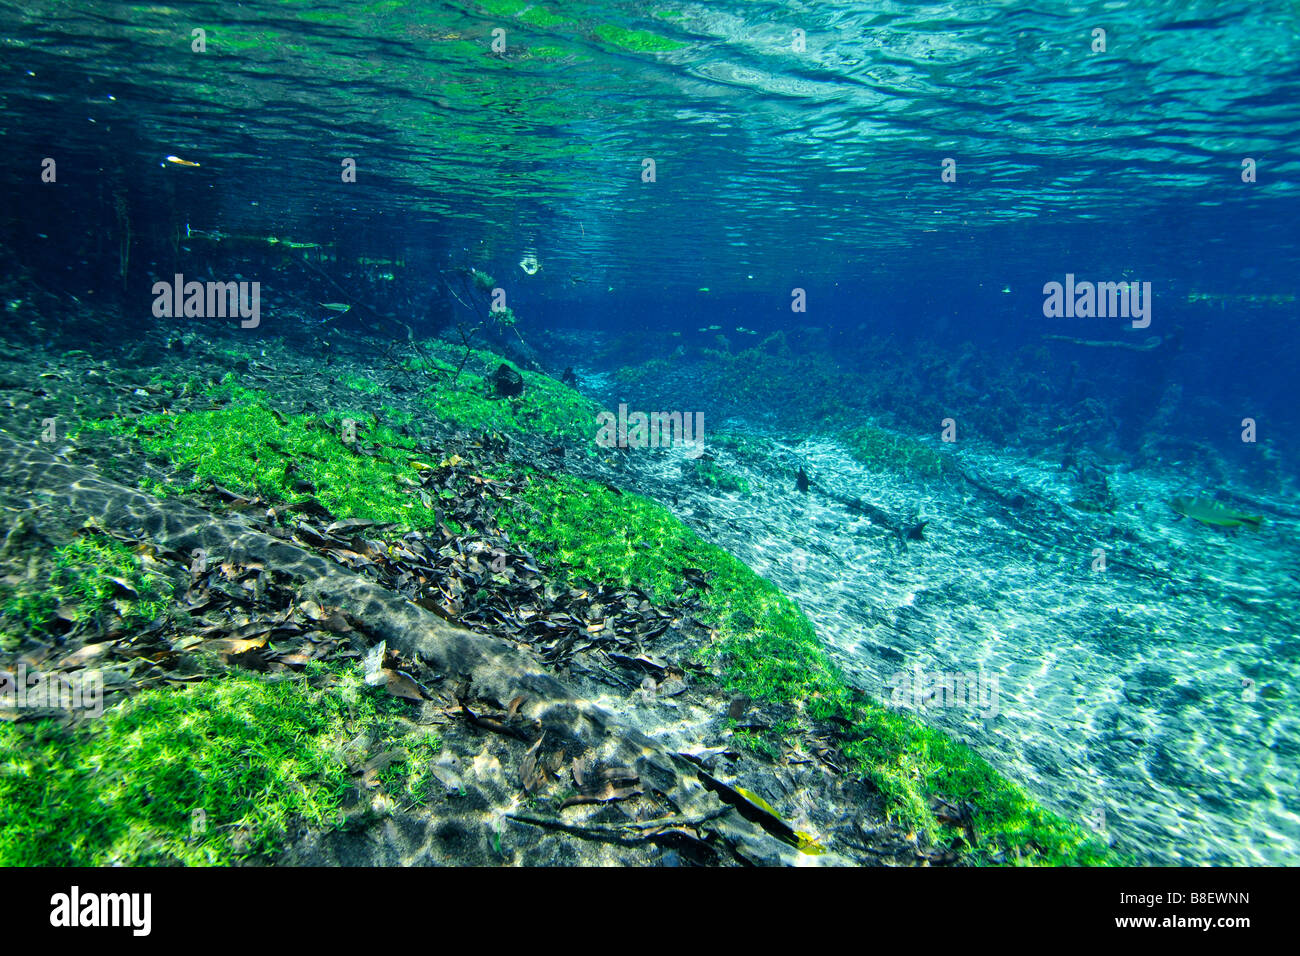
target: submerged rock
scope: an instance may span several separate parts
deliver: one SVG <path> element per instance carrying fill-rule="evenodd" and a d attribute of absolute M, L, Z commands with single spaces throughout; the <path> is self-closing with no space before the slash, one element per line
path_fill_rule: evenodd
<path fill-rule="evenodd" d="M 523 394 L 524 388 L 524 381 L 520 373 L 516 371 L 503 362 L 489 378 L 495 397 L 515 397 Z"/>

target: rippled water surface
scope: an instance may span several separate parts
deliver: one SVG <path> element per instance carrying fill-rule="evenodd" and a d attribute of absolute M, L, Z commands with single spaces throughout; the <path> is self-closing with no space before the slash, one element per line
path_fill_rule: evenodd
<path fill-rule="evenodd" d="M 105 163 L 179 154 L 202 162 L 224 179 L 219 195 L 194 194 L 193 217 L 207 228 L 270 230 L 292 222 L 316 236 L 334 226 L 366 228 L 389 245 L 422 228 L 455 228 L 466 243 L 534 245 L 556 278 L 658 280 L 668 285 L 743 286 L 781 273 L 834 274 L 849 258 L 859 277 L 891 273 L 891 257 L 923 251 L 937 269 L 954 269 L 1002 241 L 1027 249 L 1031 241 L 998 228 L 1051 216 L 1053 232 L 1032 238 L 1079 255 L 1077 225 L 1096 219 L 1126 223 L 1108 236 L 1118 246 L 1157 241 L 1198 258 L 1205 252 L 1166 230 L 1176 201 L 1183 229 L 1214 222 L 1214 211 L 1243 201 L 1238 162 L 1249 154 L 1267 163 L 1249 202 L 1296 201 L 1300 10 L 1288 3 L 1088 2 L 1067 5 L 769 2 L 547 4 L 490 0 L 482 3 L 184 3 L 154 6 L 99 2 L 0 4 L 5 49 L 4 138 L 12 144 L 37 133 L 20 118 L 38 114 L 60 130 L 59 148 Z M 362 190 L 320 187 L 344 154 L 358 159 Z M 959 186 L 940 182 L 942 159 L 956 160 Z M 642 160 L 658 166 L 654 189 L 642 182 Z M 193 30 L 205 30 L 206 53 L 191 51 Z M 1095 29 L 1105 30 L 1106 52 L 1093 52 Z M 494 30 L 503 30 L 504 52 L 492 53 Z"/>

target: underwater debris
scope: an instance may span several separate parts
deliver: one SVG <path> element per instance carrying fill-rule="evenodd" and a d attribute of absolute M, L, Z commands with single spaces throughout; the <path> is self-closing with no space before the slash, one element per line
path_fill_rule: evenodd
<path fill-rule="evenodd" d="M 1237 527 L 1248 525 L 1258 530 L 1263 520 L 1262 516 L 1246 514 L 1219 503 L 1210 499 L 1179 496 L 1171 500 L 1170 506 L 1176 513 L 1204 524 L 1220 527 Z"/>
<path fill-rule="evenodd" d="M 528 275 L 535 275 L 541 268 L 539 261 L 534 253 L 528 251 L 521 259 L 518 266 Z"/>
<path fill-rule="evenodd" d="M 521 374 L 513 369 L 503 362 L 498 368 L 488 379 L 493 389 L 495 397 L 516 397 L 523 394 L 524 388 L 524 381 Z"/>

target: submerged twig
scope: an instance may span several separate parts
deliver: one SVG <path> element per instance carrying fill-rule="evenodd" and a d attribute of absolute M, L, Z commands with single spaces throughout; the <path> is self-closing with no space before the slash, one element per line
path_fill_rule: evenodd
<path fill-rule="evenodd" d="M 732 806 L 723 805 L 707 813 L 695 816 L 675 815 L 644 821 L 627 821 L 615 824 L 570 824 L 558 819 L 520 811 L 506 814 L 507 818 L 530 825 L 559 830 L 578 836 L 621 843 L 641 843 L 655 839 L 661 835 L 658 831 L 669 829 L 696 828 L 731 812 Z"/>

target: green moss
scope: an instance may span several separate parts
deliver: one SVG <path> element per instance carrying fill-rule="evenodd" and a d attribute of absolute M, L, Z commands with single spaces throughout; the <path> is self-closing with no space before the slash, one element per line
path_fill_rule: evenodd
<path fill-rule="evenodd" d="M 55 550 L 47 568 L 33 579 L 10 585 L 0 584 L 0 645 L 11 650 L 17 647 L 22 636 L 43 634 L 49 631 L 59 610 L 74 625 L 97 620 L 110 612 L 128 629 L 148 623 L 165 613 L 174 587 L 164 576 L 144 572 L 137 556 L 124 544 L 101 534 L 87 532 Z"/>
<path fill-rule="evenodd" d="M 910 717 L 869 702 L 852 708 L 852 742 L 844 749 L 855 761 L 860 771 L 898 806 L 900 820 L 933 836 L 941 830 L 928 809 L 927 797 L 939 793 L 955 804 L 968 803 L 974 808 L 974 824 L 983 841 L 976 849 L 977 859 L 987 859 L 992 848 L 1023 852 L 1034 862 L 1050 865 L 1102 865 L 1122 861 L 1099 840 L 1080 826 L 1066 821 L 1035 803 L 1022 789 L 997 773 L 987 761 L 941 732 Z"/>
<path fill-rule="evenodd" d="M 0 725 L 0 865 L 87 865 L 226 864 L 275 852 L 298 824 L 329 829 L 341 825 L 341 797 L 353 783 L 342 757 L 342 744 L 362 730 L 387 741 L 397 739 L 392 727 L 407 705 L 365 685 L 356 672 L 333 672 L 314 664 L 309 670 L 322 689 L 301 677 L 279 680 L 240 675 L 192 688 L 147 690 L 73 731 L 50 721 Z M 420 753 L 436 747 L 436 739 L 422 738 L 406 749 Z"/>
<path fill-rule="evenodd" d="M 393 764 L 378 776 L 384 791 L 394 797 L 407 809 L 411 806 L 428 804 L 430 800 L 442 790 L 442 784 L 432 772 L 432 761 L 439 753 L 442 745 L 439 737 L 434 733 L 413 732 L 403 743 L 406 756 Z"/>
<path fill-rule="evenodd" d="M 873 471 L 890 471 L 907 473 L 922 477 L 938 477 L 955 471 L 953 460 L 920 441 L 870 425 L 863 425 L 845 432 L 842 439 L 854 458 Z"/>
<path fill-rule="evenodd" d="M 794 705 L 802 726 L 834 720 L 857 771 L 885 796 L 890 816 L 902 825 L 935 839 L 965 840 L 964 833 L 939 822 L 929 807 L 933 796 L 974 804 L 980 844 L 974 855 L 983 860 L 1000 849 L 1022 853 L 1030 861 L 1050 864 L 1107 862 L 1112 859 L 1105 847 L 1081 828 L 1043 809 L 974 752 L 909 716 L 891 711 L 850 687 L 821 644 L 810 621 L 788 597 L 729 554 L 701 540 L 657 503 L 567 476 L 532 473 L 524 495 L 504 505 L 500 520 L 554 572 L 594 582 L 640 586 L 664 602 L 688 589 L 698 592 L 715 637 L 700 656 L 717 667 L 728 690 L 762 700 Z M 707 588 L 685 584 L 684 569 L 699 569 L 708 576 Z M 770 743 L 750 737 L 740 742 L 770 755 Z"/>

